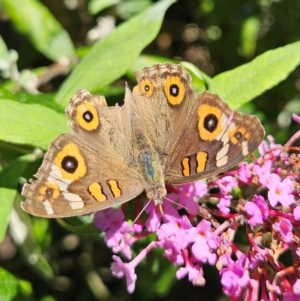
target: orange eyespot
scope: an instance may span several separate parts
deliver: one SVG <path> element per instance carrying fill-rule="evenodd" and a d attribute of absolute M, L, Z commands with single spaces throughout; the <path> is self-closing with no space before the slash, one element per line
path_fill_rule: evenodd
<path fill-rule="evenodd" d="M 241 128 L 236 127 L 229 133 L 229 137 L 232 144 L 236 144 L 242 141 L 247 140 L 250 138 L 249 134 L 244 127 L 239 127 Z"/>
<path fill-rule="evenodd" d="M 164 91 L 168 101 L 171 105 L 178 105 L 183 101 L 185 94 L 186 90 L 184 85 L 179 76 L 168 76 L 164 87 Z"/>
<path fill-rule="evenodd" d="M 58 153 L 54 161 L 54 164 L 58 167 L 61 174 L 62 178 L 72 180 L 76 180 L 82 177 L 86 174 L 87 170 L 87 167 L 85 161 L 76 145 L 72 143 L 69 143 Z"/>
<path fill-rule="evenodd" d="M 200 138 L 206 141 L 211 141 L 215 139 L 219 135 L 222 130 L 221 119 L 222 114 L 219 108 L 211 106 L 205 104 L 205 105 L 200 106 L 198 110 L 198 119 L 199 117 L 198 126 L 198 130 Z"/>
<path fill-rule="evenodd" d="M 144 96 L 148 97 L 152 96 L 152 95 L 154 91 L 154 87 L 152 83 L 149 79 L 146 79 L 144 80 L 140 83 L 140 85 L 141 92 Z"/>
<path fill-rule="evenodd" d="M 79 105 L 76 109 L 76 115 L 75 120 L 79 126 L 86 130 L 90 131 L 95 130 L 98 128 L 100 123 L 97 110 L 96 109 L 92 104 L 87 101 L 85 101 Z"/>

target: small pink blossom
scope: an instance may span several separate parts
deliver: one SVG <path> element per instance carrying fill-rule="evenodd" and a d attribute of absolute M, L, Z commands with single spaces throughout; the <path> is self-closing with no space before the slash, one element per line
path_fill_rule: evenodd
<path fill-rule="evenodd" d="M 220 189 L 221 193 L 223 194 L 227 194 L 231 192 L 237 185 L 237 182 L 235 178 L 231 176 L 226 176 L 216 181 L 216 183 Z"/>
<path fill-rule="evenodd" d="M 219 236 L 211 231 L 211 223 L 205 220 L 201 220 L 201 221 L 196 228 L 192 228 L 189 230 L 189 234 L 194 240 L 192 247 L 192 252 L 196 259 L 204 263 L 208 262 L 211 264 L 215 264 L 217 259 L 216 255 L 214 251 L 218 248 L 220 240 Z"/>
<path fill-rule="evenodd" d="M 253 176 L 252 177 L 252 172 L 250 170 L 251 167 L 253 167 L 251 163 L 251 165 L 246 162 L 243 162 L 239 164 L 238 175 L 239 180 L 245 183 L 249 183 Z"/>
<path fill-rule="evenodd" d="M 179 208 L 181 208 L 181 206 L 185 209 L 186 209 L 188 213 L 193 214 L 197 214 L 199 211 L 199 204 L 195 201 L 197 200 L 194 199 L 203 197 L 207 192 L 207 185 L 206 183 L 202 181 L 198 181 L 198 182 L 190 184 L 183 185 L 180 190 L 179 197 Z"/>
<path fill-rule="evenodd" d="M 107 231 L 105 230 L 109 229 L 112 231 L 115 229 L 119 229 L 123 223 L 124 221 L 124 216 L 123 212 L 119 209 L 112 208 L 108 208 L 108 209 L 101 210 L 96 212 L 94 216 L 94 223 L 97 228 L 102 231 Z"/>
<path fill-rule="evenodd" d="M 157 235 L 159 240 L 161 240 L 167 238 L 172 240 L 174 244 L 176 244 L 179 248 L 183 249 L 184 248 L 190 243 L 191 239 L 187 234 L 187 230 L 192 228 L 192 226 L 186 215 L 182 215 L 184 216 L 178 218 L 178 219 L 174 218 L 170 221 L 161 225 L 161 226 L 157 231 Z"/>
<path fill-rule="evenodd" d="M 278 203 L 280 203 L 284 206 L 289 206 L 293 204 L 294 202 L 294 196 L 292 195 L 293 189 L 293 181 L 289 178 L 287 178 L 281 181 L 281 178 L 276 174 L 270 174 L 267 179 L 266 184 L 267 188 L 269 189 L 268 194 L 268 198 L 272 207 L 276 207 Z"/>
<path fill-rule="evenodd" d="M 259 207 L 261 214 L 263 220 L 266 220 L 269 216 L 269 209 L 267 204 L 266 201 L 263 196 L 259 195 L 254 195 L 253 198 L 253 202 Z"/>
<path fill-rule="evenodd" d="M 300 124 L 300 115 L 294 114 L 292 114 L 292 116 L 293 120 Z"/>
<path fill-rule="evenodd" d="M 249 216 L 252 216 L 248 220 L 249 225 L 254 226 L 261 224 L 262 224 L 263 220 L 262 221 L 262 216 L 259 208 L 255 203 L 247 202 L 244 207 L 246 212 Z"/>
<path fill-rule="evenodd" d="M 254 195 L 253 200 L 253 202 L 247 202 L 245 205 L 245 210 L 248 215 L 251 216 L 248 220 L 249 225 L 254 226 L 258 225 L 263 223 L 263 220 L 267 219 L 269 212 L 267 205 L 265 202 L 264 198 L 261 196 Z"/>
<path fill-rule="evenodd" d="M 135 273 L 135 266 L 129 263 L 123 263 L 120 257 L 113 255 L 113 260 L 116 261 L 112 263 L 111 266 L 112 273 L 115 277 L 120 278 L 124 277 L 125 274 L 126 279 L 127 289 L 129 293 L 133 292 L 135 288 L 135 283 L 137 279 L 137 275 Z"/>
<path fill-rule="evenodd" d="M 172 237 L 168 238 L 168 237 L 165 238 L 157 241 L 156 244 L 157 247 L 164 249 L 164 256 L 175 265 L 177 265 L 179 266 L 184 264 L 185 260 L 182 254 L 182 249 L 176 244 L 172 241 Z"/>
<path fill-rule="evenodd" d="M 239 278 L 240 280 L 243 275 L 243 267 L 240 266 L 235 264 L 232 264 L 225 268 L 224 268 L 220 271 L 221 277 L 221 282 L 223 286 L 223 290 L 226 295 L 231 296 L 237 297 L 241 295 L 242 291 L 242 287 L 238 284 Z"/>
<path fill-rule="evenodd" d="M 282 218 L 280 221 L 273 224 L 273 229 L 278 232 L 279 232 L 284 242 L 289 243 L 291 243 L 293 240 L 293 232 L 292 234 L 293 227 L 289 220 Z"/>
<path fill-rule="evenodd" d="M 226 214 L 230 212 L 230 209 L 229 209 L 231 202 L 232 196 L 230 195 L 225 195 L 221 197 L 220 196 L 219 203 L 218 202 L 217 206 L 221 212 Z"/>
<path fill-rule="evenodd" d="M 293 286 L 293 292 L 297 295 L 299 296 L 300 294 L 300 279 L 297 279 L 297 280 Z M 300 122 L 300 116 L 299 118 L 299 124 Z"/>
<path fill-rule="evenodd" d="M 295 220 L 299 221 L 300 219 L 300 206 L 296 206 L 294 209 L 293 213 Z"/>
<path fill-rule="evenodd" d="M 105 235 L 104 240 L 109 248 L 113 248 L 114 253 L 122 251 L 125 256 L 130 259 L 131 257 L 131 251 L 130 246 L 132 242 L 131 236 L 130 236 L 129 232 L 133 230 L 133 228 L 128 222 L 123 220 L 124 219 L 124 215 L 120 209 L 110 208 L 104 210 L 96 212 L 94 216 L 94 222 L 95 226 L 99 228 L 101 231 L 105 231 Z"/>
<path fill-rule="evenodd" d="M 261 166 L 256 164 L 253 168 L 253 173 L 257 176 L 260 183 L 264 186 L 266 186 L 266 183 L 267 179 L 271 172 L 272 162 L 271 160 L 266 160 L 264 164 Z"/>
<path fill-rule="evenodd" d="M 189 261 L 188 260 L 185 267 L 181 267 L 177 270 L 176 275 L 177 279 L 179 279 L 179 280 L 183 278 L 187 275 L 189 280 L 193 285 L 202 286 L 204 285 L 206 281 L 205 280 L 203 276 L 203 270 L 204 269 L 200 268 L 199 264 L 194 265 Z"/>
<path fill-rule="evenodd" d="M 147 227 L 148 231 L 153 232 L 157 231 L 161 224 L 161 220 L 168 221 L 174 217 L 179 218 L 179 214 L 177 210 L 173 207 L 173 205 L 170 201 L 166 200 L 164 200 L 161 205 L 161 208 L 152 201 L 151 202 L 147 207 L 146 206 L 145 212 L 149 213 L 149 215 L 145 223 L 146 228 Z M 168 198 L 170 199 L 174 198 L 174 194 L 168 194 Z"/>

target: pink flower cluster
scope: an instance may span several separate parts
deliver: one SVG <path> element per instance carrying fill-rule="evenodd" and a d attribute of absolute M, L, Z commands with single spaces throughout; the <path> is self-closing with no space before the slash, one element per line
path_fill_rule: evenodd
<path fill-rule="evenodd" d="M 166 258 L 179 267 L 176 274 L 178 279 L 185 277 L 194 285 L 205 285 L 203 266 L 207 264 L 216 266 L 219 272 L 224 293 L 234 300 L 278 300 L 279 296 L 283 300 L 300 300 L 300 282 L 299 278 L 300 260 L 300 202 L 299 195 L 300 191 L 299 180 L 300 161 L 299 148 L 290 146 L 299 136 L 299 132 L 284 146 L 275 144 L 272 137 L 268 136 L 268 143 L 264 140 L 259 147 L 260 157 L 249 163 L 244 162 L 239 165 L 237 170 L 226 172 L 216 177 L 175 188 L 171 186 L 172 192 L 168 194 L 159 207 L 152 202 L 148 202 L 144 210 L 147 214 L 146 221 L 139 218 L 132 224 L 125 220 L 123 211 L 124 207 L 117 209 L 112 208 L 97 212 L 94 217 L 94 223 L 99 230 L 105 232 L 105 242 L 115 253 L 120 252 L 130 261 L 124 263 L 119 256 L 113 255 L 112 272 L 116 277 L 126 277 L 127 288 L 129 292 L 133 292 L 137 278 L 135 267 L 155 248 L 162 248 Z M 246 253 L 240 250 L 234 240 L 236 232 L 241 226 L 245 226 L 245 234 L 250 242 Z M 155 233 L 154 238 L 149 245 L 132 259 L 131 247 L 137 241 Z M 283 262 L 280 257 L 284 252 L 290 257 L 290 263 Z M 300 123 L 300 117 L 294 114 L 293 119 Z"/>

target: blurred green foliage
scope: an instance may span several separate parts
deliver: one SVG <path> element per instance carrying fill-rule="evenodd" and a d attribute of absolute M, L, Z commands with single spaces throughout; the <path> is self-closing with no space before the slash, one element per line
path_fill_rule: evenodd
<path fill-rule="evenodd" d="M 68 130 L 64 109 L 71 95 L 79 88 L 86 88 L 92 92 L 104 94 L 110 104 L 123 101 L 125 80 L 131 85 L 134 81 L 133 71 L 139 70 L 156 62 L 182 61 L 183 66 L 193 75 L 193 85 L 198 92 L 208 89 L 218 94 L 234 108 L 249 113 L 257 114 L 262 121 L 268 133 L 274 136 L 277 142 L 284 143 L 300 127 L 291 121 L 291 113 L 300 113 L 300 42 L 300 2 L 292 0 L 237 0 L 233 1 L 207 0 L 152 1 L 148 0 L 88 0 L 84 1 L 72 0 L 0 0 L 0 194 L 1 198 L 0 253 L 0 300 L 37 300 L 41 301 L 82 300 L 216 300 L 222 297 L 217 271 L 209 270 L 206 287 L 202 288 L 194 287 L 186 281 L 176 281 L 175 270 L 159 253 L 150 254 L 146 262 L 139 267 L 137 272 L 138 278 L 136 290 L 131 296 L 127 294 L 123 281 L 112 278 L 109 272 L 111 253 L 104 244 L 100 235 L 96 235 L 89 217 L 75 218 L 59 222 L 31 217 L 20 209 L 21 185 L 34 174 L 41 162 L 42 152 L 38 148 L 45 150 L 55 136 Z M 144 241 L 137 248 L 143 248 L 149 241 Z"/>

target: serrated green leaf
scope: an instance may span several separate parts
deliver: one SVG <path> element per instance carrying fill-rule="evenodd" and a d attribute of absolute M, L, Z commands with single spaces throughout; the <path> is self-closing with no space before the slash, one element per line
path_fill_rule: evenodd
<path fill-rule="evenodd" d="M 18 292 L 19 280 L 7 271 L 2 268 L 0 268 L 0 301 L 8 301 L 13 300 L 13 299 L 17 294 Z"/>
<path fill-rule="evenodd" d="M 1 106 L 0 115 L 0 140 L 13 143 L 22 144 L 29 144 L 44 149 L 46 149 L 51 141 L 59 134 L 63 132 L 68 132 L 68 129 L 66 116 L 48 108 L 38 104 L 25 104 L 7 99 L 2 99 L 0 102 Z"/>
<path fill-rule="evenodd" d="M 68 34 L 45 6 L 40 2 L 36 0 L 0 0 L 0 4 L 10 18 L 11 21 L 17 29 L 20 32 L 27 36 L 37 50 L 38 50 L 50 59 L 57 60 L 65 56 L 69 57 L 74 54 L 74 46 Z"/>
<path fill-rule="evenodd" d="M 158 2 L 145 11 L 137 15 L 128 21 L 119 26 L 108 36 L 94 45 L 91 50 L 78 65 L 73 71 L 69 78 L 65 81 L 56 97 L 56 102 L 66 104 L 70 98 L 78 88 L 85 88 L 90 91 L 94 92 L 107 85 L 125 73 L 138 56 L 144 47 L 150 43 L 156 36 L 161 26 L 165 11 L 175 0 L 165 0 Z"/>
<path fill-rule="evenodd" d="M 229 103 L 232 108 L 236 109 L 245 103 L 249 101 L 276 85 L 287 77 L 300 63 L 300 41 L 272 50 L 266 52 L 259 56 L 249 63 L 240 66 L 232 70 L 225 72 L 214 77 L 215 84 L 209 87 L 211 91 L 218 94 L 222 99 Z"/>
<path fill-rule="evenodd" d="M 0 209 L 0 221 L 1 219 L 0 228 L 0 242 L 2 242 L 6 232 L 9 219 L 14 200 L 19 177 L 23 174 L 24 170 L 29 162 L 33 161 L 34 159 L 32 155 L 27 155 L 20 157 L 4 168 L 0 173 L 0 194 L 1 198 Z"/>

